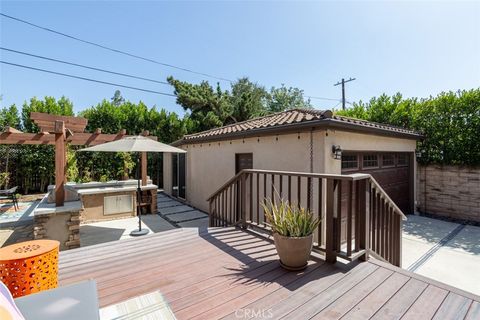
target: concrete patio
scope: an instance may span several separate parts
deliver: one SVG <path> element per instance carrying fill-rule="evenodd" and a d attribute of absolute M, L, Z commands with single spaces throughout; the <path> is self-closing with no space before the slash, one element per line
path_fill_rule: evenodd
<path fill-rule="evenodd" d="M 178 228 L 196 228 L 204 230 L 208 227 L 208 217 L 206 213 L 193 208 L 167 196 L 162 193 L 158 193 L 157 198 L 158 214 L 151 214 L 142 216 L 142 228 L 148 229 L 152 233 L 158 233 Z M 86 246 L 113 241 L 131 238 L 130 233 L 133 230 L 138 228 L 138 217 L 129 218 L 98 222 L 83 224 L 80 228 L 80 236 L 81 246 Z"/>
<path fill-rule="evenodd" d="M 408 270 L 476 294 L 480 296 L 480 275 L 478 271 L 480 264 L 480 227 L 472 226 L 419 216 L 409 215 L 408 220 L 404 223 L 402 259 L 402 267 Z"/>

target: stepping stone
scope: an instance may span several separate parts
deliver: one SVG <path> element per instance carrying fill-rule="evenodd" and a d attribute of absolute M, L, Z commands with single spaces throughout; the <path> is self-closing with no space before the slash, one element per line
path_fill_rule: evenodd
<path fill-rule="evenodd" d="M 178 222 L 182 221 L 195 219 L 202 218 L 207 218 L 206 214 L 197 210 L 185 212 L 182 213 L 172 214 L 168 216 L 168 219 L 174 222 Z"/>
<path fill-rule="evenodd" d="M 205 217 L 205 218 L 188 221 L 183 222 L 179 222 L 178 225 L 183 228 L 198 228 L 203 230 L 208 228 L 209 221 L 208 217 Z"/>
<path fill-rule="evenodd" d="M 164 215 L 176 213 L 180 213 L 181 212 L 195 210 L 191 207 L 186 205 L 181 205 L 177 206 L 174 206 L 161 208 L 159 209 L 160 213 Z"/>
<path fill-rule="evenodd" d="M 157 206 L 159 209 L 164 208 L 172 207 L 176 206 L 180 206 L 181 204 L 182 203 L 173 200 L 172 201 L 162 202 L 157 202 Z"/>

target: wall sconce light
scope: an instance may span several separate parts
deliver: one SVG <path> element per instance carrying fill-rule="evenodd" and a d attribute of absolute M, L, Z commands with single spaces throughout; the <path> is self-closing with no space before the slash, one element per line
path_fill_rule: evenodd
<path fill-rule="evenodd" d="M 332 147 L 332 151 L 334 159 L 340 160 L 342 156 L 342 150 L 340 146 L 338 145 L 333 145 Z"/>
<path fill-rule="evenodd" d="M 415 152 L 416 158 L 418 159 L 422 158 L 423 152 L 423 150 L 418 150 L 418 148 Z"/>

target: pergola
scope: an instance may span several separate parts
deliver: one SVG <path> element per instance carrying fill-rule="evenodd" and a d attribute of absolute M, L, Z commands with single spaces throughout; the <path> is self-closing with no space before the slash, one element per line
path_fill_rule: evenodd
<path fill-rule="evenodd" d="M 84 131 L 88 123 L 87 119 L 80 117 L 54 115 L 45 113 L 32 112 L 29 117 L 40 128 L 40 133 L 24 133 L 12 127 L 6 127 L 4 131 L 0 134 L 0 144 L 41 145 L 55 145 L 55 199 L 57 207 L 64 205 L 65 195 L 64 186 L 66 182 L 66 144 L 92 146 L 120 139 L 126 137 L 126 130 L 122 129 L 116 134 L 101 134 L 101 128 L 96 129 L 94 133 L 85 133 Z M 146 185 L 147 181 L 147 157 L 146 152 L 141 152 L 141 169 L 142 185 Z M 148 136 L 149 131 L 144 131 L 141 135 Z M 150 138 L 156 140 L 156 137 L 148 137 Z"/>

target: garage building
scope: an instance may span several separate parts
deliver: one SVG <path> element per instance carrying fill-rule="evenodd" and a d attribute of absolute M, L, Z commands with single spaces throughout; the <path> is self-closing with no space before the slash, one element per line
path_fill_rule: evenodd
<path fill-rule="evenodd" d="M 164 189 L 166 193 L 184 200 L 191 205 L 208 212 L 207 198 L 242 169 L 256 169 L 318 173 L 349 174 L 359 172 L 371 174 L 379 183 L 405 214 L 413 213 L 415 206 L 415 194 L 416 169 L 415 152 L 417 140 L 422 139 L 422 134 L 402 128 L 335 115 L 330 111 L 294 109 L 186 136 L 173 144 L 186 150 L 186 154 L 166 154 L 163 162 L 164 182 Z"/>

